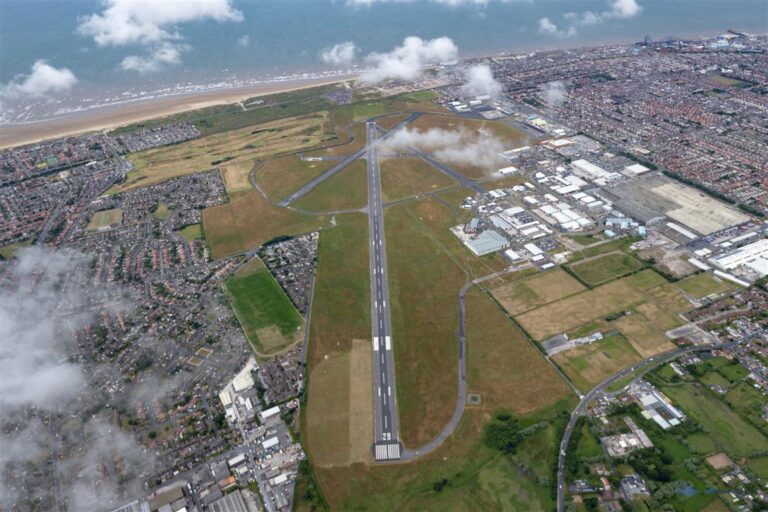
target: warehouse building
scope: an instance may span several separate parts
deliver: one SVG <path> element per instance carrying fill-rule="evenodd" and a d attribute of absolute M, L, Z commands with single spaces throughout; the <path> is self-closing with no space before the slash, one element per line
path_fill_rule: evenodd
<path fill-rule="evenodd" d="M 494 230 L 489 229 L 474 237 L 470 238 L 465 241 L 465 245 L 477 256 L 481 256 L 500 251 L 509 247 L 509 243 L 507 239 Z"/>
<path fill-rule="evenodd" d="M 745 268 L 761 277 L 768 275 L 768 239 L 762 239 L 735 250 L 716 257 L 710 258 L 709 261 L 713 266 L 723 271 L 729 271 L 741 268 Z"/>

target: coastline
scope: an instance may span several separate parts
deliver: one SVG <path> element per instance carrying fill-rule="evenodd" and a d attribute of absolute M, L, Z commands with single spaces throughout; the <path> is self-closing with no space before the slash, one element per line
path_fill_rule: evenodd
<path fill-rule="evenodd" d="M 357 78 L 356 74 L 340 76 L 300 79 L 264 84 L 170 96 L 121 104 L 83 112 L 58 118 L 22 124 L 0 126 L 0 150 L 63 137 L 98 131 L 114 129 L 118 127 L 137 122 L 164 117 L 182 112 L 214 106 L 237 103 L 245 99 L 342 82 Z"/>

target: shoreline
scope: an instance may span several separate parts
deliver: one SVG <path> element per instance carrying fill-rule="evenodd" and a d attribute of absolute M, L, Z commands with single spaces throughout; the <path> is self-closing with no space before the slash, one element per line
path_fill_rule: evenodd
<path fill-rule="evenodd" d="M 165 117 L 187 111 L 222 105 L 238 103 L 246 99 L 337 83 L 355 79 L 360 75 L 357 71 L 353 73 L 322 77 L 300 78 L 276 82 L 186 93 L 109 105 L 66 115 L 61 117 L 19 124 L 0 125 L 0 151 L 16 147 L 69 136 L 81 135 L 85 133 L 114 129 L 129 124 Z M 529 51 L 538 52 L 555 51 L 570 48 L 594 48 L 604 46 L 630 44 L 637 37 L 627 36 L 618 40 L 606 41 L 599 40 L 583 41 L 575 46 L 560 44 L 544 47 L 533 45 L 525 51 L 519 47 L 512 51 L 481 51 L 466 55 L 461 59 L 504 57 Z M 681 38 L 701 39 L 713 36 L 691 31 L 683 34 Z"/>
<path fill-rule="evenodd" d="M 168 116 L 187 111 L 222 105 L 238 103 L 246 99 L 342 82 L 357 78 L 356 74 L 329 77 L 298 79 L 272 83 L 168 96 L 120 104 L 51 119 L 21 124 L 0 126 L 0 149 L 8 149 L 52 139 L 98 131 L 110 130 L 129 124 Z"/>

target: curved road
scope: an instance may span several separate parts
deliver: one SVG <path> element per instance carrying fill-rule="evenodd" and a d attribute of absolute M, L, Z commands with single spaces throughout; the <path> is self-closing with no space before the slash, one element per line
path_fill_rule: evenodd
<path fill-rule="evenodd" d="M 610 377 L 588 392 L 573 411 L 562 438 L 558 455 L 557 492 L 557 512 L 564 512 L 564 466 L 568 445 L 577 420 L 583 415 L 589 403 L 611 385 L 629 375 L 640 368 L 644 370 L 638 377 L 659 366 L 690 352 L 705 351 L 724 348 L 729 348 L 736 345 L 736 343 L 716 343 L 676 349 L 647 358 L 630 367 L 620 371 Z"/>
<path fill-rule="evenodd" d="M 465 284 L 461 289 L 459 295 L 459 327 L 457 333 L 459 358 L 458 359 L 458 394 L 456 406 L 450 420 L 434 438 L 416 449 L 403 449 L 401 460 L 406 461 L 412 460 L 432 452 L 437 448 L 452 434 L 459 422 L 465 408 L 466 400 L 466 315 L 465 298 L 467 293 L 473 286 L 508 273 L 515 270 L 505 270 L 477 278 Z"/>

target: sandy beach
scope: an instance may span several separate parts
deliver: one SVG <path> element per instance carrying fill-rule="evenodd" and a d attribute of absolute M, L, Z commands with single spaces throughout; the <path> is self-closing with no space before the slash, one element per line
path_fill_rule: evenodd
<path fill-rule="evenodd" d="M 275 83 L 165 97 L 111 106 L 75 114 L 61 118 L 19 125 L 7 125 L 0 127 L 0 148 L 7 148 L 65 136 L 116 128 L 128 124 L 170 115 L 181 112 L 219 105 L 237 103 L 249 98 L 341 82 L 356 77 L 350 76 L 302 79 Z"/>

